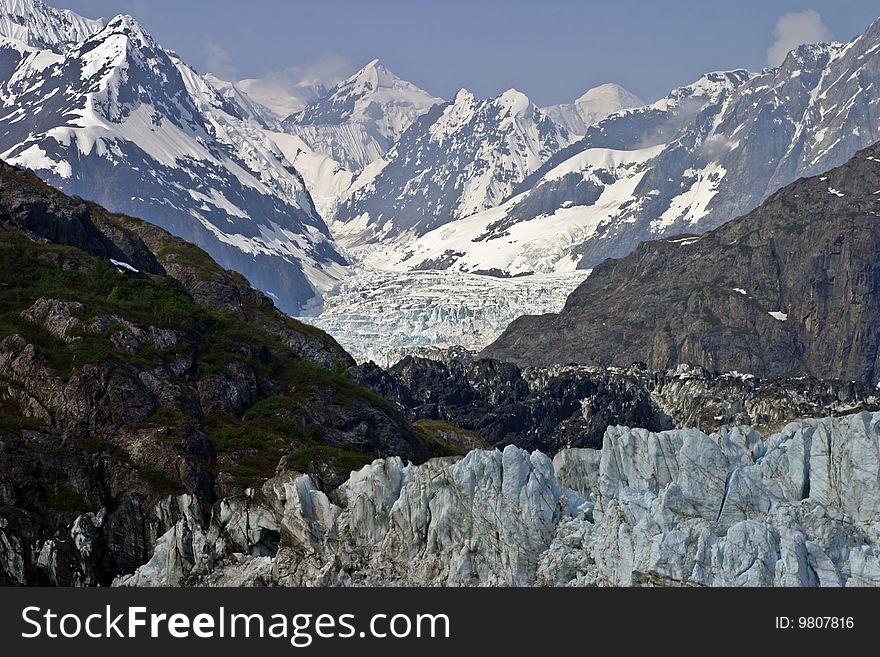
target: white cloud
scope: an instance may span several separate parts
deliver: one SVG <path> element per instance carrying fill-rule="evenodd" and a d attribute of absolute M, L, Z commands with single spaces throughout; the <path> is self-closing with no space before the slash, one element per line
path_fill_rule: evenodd
<path fill-rule="evenodd" d="M 814 10 L 806 10 L 804 11 L 785 14 L 779 18 L 773 33 L 775 41 L 768 52 L 767 64 L 772 67 L 779 66 L 790 51 L 803 44 L 810 43 L 827 42 L 833 40 L 833 36 L 830 30 L 825 24 L 820 14 Z"/>
<path fill-rule="evenodd" d="M 237 76 L 238 70 L 230 53 L 220 45 L 206 40 L 203 45 L 203 55 L 207 72 L 226 80 L 235 80 Z"/>
<path fill-rule="evenodd" d="M 279 77 L 298 84 L 310 85 L 316 82 L 322 82 L 326 84 L 336 84 L 354 72 L 352 62 L 344 56 L 334 53 L 324 53 L 315 61 L 302 65 L 293 66 L 281 72 L 271 72 L 266 78 Z"/>
<path fill-rule="evenodd" d="M 353 73 L 355 69 L 350 60 L 340 54 L 326 53 L 313 62 L 292 66 L 282 70 L 268 70 L 258 79 L 243 80 L 240 84 L 253 99 L 271 109 L 281 116 L 288 116 L 316 98 L 321 89 L 328 89 Z"/>

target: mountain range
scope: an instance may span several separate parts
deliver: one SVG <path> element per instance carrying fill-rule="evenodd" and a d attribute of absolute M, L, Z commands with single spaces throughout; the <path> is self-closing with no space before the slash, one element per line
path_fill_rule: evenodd
<path fill-rule="evenodd" d="M 336 85 L 309 79 L 284 91 L 286 102 L 262 96 L 259 79 L 235 83 L 200 74 L 158 43 L 128 16 L 97 22 L 31 0 L 0 0 L 0 157 L 31 168 L 63 190 L 146 219 L 203 247 L 225 267 L 239 271 L 288 313 L 311 316 L 329 308 L 334 329 L 359 354 L 424 345 L 424 334 L 409 339 L 379 325 L 367 326 L 377 283 L 396 276 L 395 288 L 416 290 L 423 271 L 460 273 L 504 279 L 518 276 L 523 289 L 546 289 L 545 276 L 592 270 L 607 258 L 626 256 L 644 241 L 687 233 L 701 234 L 751 210 L 787 183 L 840 165 L 880 137 L 880 107 L 872 91 L 880 82 L 880 20 L 851 42 L 800 46 L 780 66 L 756 73 L 740 70 L 712 72 L 648 105 L 626 90 L 609 83 L 591 90 L 572 103 L 540 108 L 517 89 L 483 100 L 464 90 L 447 102 L 402 79 L 376 59 Z M 440 299 L 425 293 L 406 301 L 409 315 L 417 327 Z M 469 330 L 467 316 L 447 314 L 443 349 Z M 483 346 L 503 329 L 509 316 L 482 319 Z M 582 281 L 581 274 L 565 278 L 566 294 Z M 436 294 L 455 296 L 454 286 L 442 285 Z M 388 335 L 388 344 L 375 344 L 376 336 Z"/>
<path fill-rule="evenodd" d="M 844 163 L 851 155 L 880 138 L 880 105 L 871 90 L 880 84 L 880 21 L 850 43 L 803 46 L 792 52 L 780 67 L 755 74 L 744 71 L 711 73 L 651 105 L 618 111 L 594 125 L 576 143 L 555 153 L 514 188 L 500 204 L 494 196 L 484 210 L 456 215 L 454 208 L 432 208 L 437 229 L 397 242 L 394 231 L 372 237 L 378 255 L 368 262 L 397 270 L 418 269 L 426 264 L 465 271 L 500 270 L 510 274 L 592 268 L 606 258 L 624 256 L 642 241 L 684 232 L 700 233 L 751 210 L 776 190 L 804 175 L 812 175 Z M 411 217 L 410 204 L 419 205 L 424 173 L 417 166 L 408 181 L 397 172 L 393 207 L 386 202 L 384 221 L 406 223 Z M 371 198 L 389 200 L 379 178 L 372 187 L 365 187 L 337 212 L 336 221 L 362 225 Z M 403 139 L 395 151 L 395 161 L 424 163 L 423 151 Z M 433 177 L 446 168 L 446 163 L 431 163 Z"/>
<path fill-rule="evenodd" d="M 514 188 L 552 156 L 571 142 L 568 132 L 549 119 L 521 92 L 510 90 L 495 98 L 482 101 L 463 89 L 452 102 L 438 106 L 420 118 L 411 129 L 407 130 L 387 155 L 355 180 L 348 198 L 337 210 L 338 236 L 347 245 L 367 244 L 388 240 L 403 241 L 423 235 L 445 224 L 494 206 L 509 195 Z"/>
<path fill-rule="evenodd" d="M 603 85 L 572 104 L 541 108 L 516 89 L 483 100 L 464 90 L 446 102 L 397 77 L 377 60 L 337 84 L 307 84 L 277 98 L 261 94 L 259 81 L 234 82 L 198 73 L 126 16 L 95 22 L 32 0 L 0 0 L 0 168 L 0 585 L 123 586 L 390 586 L 878 586 L 880 579 L 880 155 L 876 86 L 880 79 L 880 21 L 851 43 L 801 46 L 778 69 L 712 72 L 647 106 L 615 85 Z M 318 322 L 337 331 L 340 341 L 287 313 L 319 312 Z"/>
<path fill-rule="evenodd" d="M 121 15 L 109 21 L 93 20 L 47 6 L 38 0 L 1 0 L 0 11 L 0 74 L 5 112 L 0 117 L 0 154 L 6 161 L 30 167 L 59 188 L 103 204 L 116 211 L 139 215 L 207 249 L 222 265 L 241 272 L 291 314 L 319 312 L 325 294 L 350 273 L 349 260 L 327 227 L 329 220 L 346 236 L 355 229 L 337 218 L 341 204 L 349 211 L 377 201 L 366 190 L 413 183 L 406 148 L 427 149 L 423 157 L 437 158 L 448 144 L 458 143 L 460 168 L 438 173 L 437 186 L 403 210 L 433 203 L 433 211 L 456 219 L 497 204 L 541 164 L 572 140 L 567 129 L 551 121 L 522 94 L 513 91 L 483 102 L 464 92 L 450 104 L 397 77 L 377 59 L 329 89 L 318 81 L 297 86 L 282 100 L 265 96 L 259 79 L 234 83 L 196 72 L 173 52 L 160 46 L 134 19 Z M 624 91 L 605 87 L 572 105 L 567 114 L 593 118 L 636 100 Z M 441 106 L 447 111 L 428 137 L 415 134 L 414 124 Z M 482 179 L 458 199 L 456 190 L 479 170 Z M 393 219 L 402 228 L 414 218 Z M 298 105 L 289 116 L 280 113 Z"/>
<path fill-rule="evenodd" d="M 238 270 L 276 299 L 283 310 L 294 313 L 321 300 L 319 295 L 339 278 L 347 262 L 315 209 L 301 176 L 250 117 L 251 111 L 217 89 L 172 53 L 160 47 L 131 17 L 119 16 L 105 24 L 81 20 L 68 13 L 59 13 L 34 0 L 2 0 L 0 27 L 9 28 L 0 41 L 0 86 L 2 93 L 0 152 L 6 161 L 31 167 L 61 189 L 104 204 L 116 211 L 139 215 L 207 249 L 227 268 Z"/>

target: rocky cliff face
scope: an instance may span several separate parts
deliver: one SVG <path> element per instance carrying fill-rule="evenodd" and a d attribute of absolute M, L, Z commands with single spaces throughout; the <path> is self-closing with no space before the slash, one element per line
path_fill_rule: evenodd
<path fill-rule="evenodd" d="M 699 238 L 686 236 L 643 244 L 627 258 L 606 261 L 573 293 L 561 314 L 519 319 L 482 355 L 523 364 L 588 363 L 623 366 L 645 361 L 651 369 L 663 370 L 683 362 L 715 371 L 743 371 L 763 377 L 815 376 L 876 383 L 880 377 L 878 363 L 880 297 L 875 293 L 880 282 L 878 214 L 880 207 L 880 145 L 860 151 L 850 162 L 824 175 L 800 180 L 774 195 L 758 209 Z"/>
<path fill-rule="evenodd" d="M 0 535 L 0 584 L 105 584 L 149 560 L 156 540 L 182 517 L 175 506 L 161 506 L 169 494 L 186 494 L 201 505 L 257 485 L 283 471 L 308 472 L 329 490 L 339 485 L 350 471 L 380 456 L 401 455 L 418 463 L 433 455 L 424 438 L 392 404 L 352 382 L 343 372 L 354 362 L 328 335 L 287 318 L 238 274 L 224 271 L 202 251 L 156 227 L 52 190 L 32 173 L 0 164 Z"/>
<path fill-rule="evenodd" d="M 248 497 L 226 500 L 207 512 L 183 497 L 174 502 L 182 517 L 160 540 L 151 562 L 116 583 L 124 585 L 479 585 L 870 586 L 880 585 L 880 442 L 880 415 L 864 413 L 840 418 L 799 422 L 764 440 L 746 428 L 707 435 L 694 429 L 659 433 L 617 427 L 607 430 L 602 450 L 566 450 L 553 459 L 510 446 L 502 452 L 474 451 L 462 460 L 437 459 L 419 467 L 407 466 L 399 459 L 379 460 L 357 472 L 329 498 L 307 477 L 275 479 Z"/>

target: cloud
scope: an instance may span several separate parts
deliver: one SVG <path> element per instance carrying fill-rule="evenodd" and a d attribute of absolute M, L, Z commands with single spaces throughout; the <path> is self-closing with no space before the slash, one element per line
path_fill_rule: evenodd
<path fill-rule="evenodd" d="M 341 55 L 333 53 L 324 53 L 317 60 L 279 70 L 276 69 L 265 71 L 260 78 L 242 81 L 242 86 L 253 99 L 271 109 L 281 116 L 286 116 L 300 109 L 306 104 L 313 101 L 319 94 L 333 86 L 353 73 L 355 68 L 349 59 Z"/>
<path fill-rule="evenodd" d="M 317 82 L 334 85 L 353 73 L 354 69 L 352 62 L 345 56 L 334 53 L 323 53 L 317 60 L 301 65 L 296 65 L 288 68 L 283 71 L 271 71 L 264 77 L 267 79 L 278 78 L 301 85 L 312 85 Z"/>
<path fill-rule="evenodd" d="M 232 55 L 221 46 L 213 42 L 205 41 L 203 45 L 203 55 L 207 72 L 212 74 L 222 79 L 233 81 L 237 78 L 238 68 L 235 64 Z"/>
<path fill-rule="evenodd" d="M 785 14 L 779 18 L 773 33 L 775 41 L 769 50 L 767 60 L 769 66 L 774 67 L 781 65 L 789 52 L 801 45 L 808 43 L 828 42 L 834 39 L 830 30 L 825 24 L 820 14 L 814 10 L 806 10 L 804 11 Z"/>

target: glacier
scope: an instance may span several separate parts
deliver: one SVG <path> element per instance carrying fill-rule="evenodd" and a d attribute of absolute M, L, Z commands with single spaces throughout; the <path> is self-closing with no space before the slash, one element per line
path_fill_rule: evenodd
<path fill-rule="evenodd" d="M 725 429 L 710 435 L 692 428 L 656 433 L 641 429 L 609 427 L 601 450 L 563 450 L 554 457 L 509 446 L 502 451 L 475 451 L 460 459 L 437 459 L 417 467 L 393 457 L 367 465 L 331 494 L 319 490 L 308 476 L 283 474 L 239 499 L 225 499 L 208 512 L 185 496 L 165 502 L 179 519 L 158 541 L 151 560 L 132 574 L 118 579 L 116 585 L 215 585 L 354 586 L 367 585 L 480 586 L 880 586 L 880 413 L 862 413 L 843 417 L 797 421 L 765 439 L 748 427 Z"/>
<path fill-rule="evenodd" d="M 569 294 L 590 275 L 587 270 L 556 274 L 540 274 L 511 278 L 452 271 L 389 271 L 358 265 L 326 298 L 323 310 L 317 317 L 300 317 L 301 321 L 314 325 L 328 332 L 359 362 L 372 361 L 385 368 L 392 365 L 408 355 L 441 358 L 457 348 L 472 352 L 479 351 L 496 339 L 513 320 L 523 315 L 552 313 L 561 310 Z"/>

